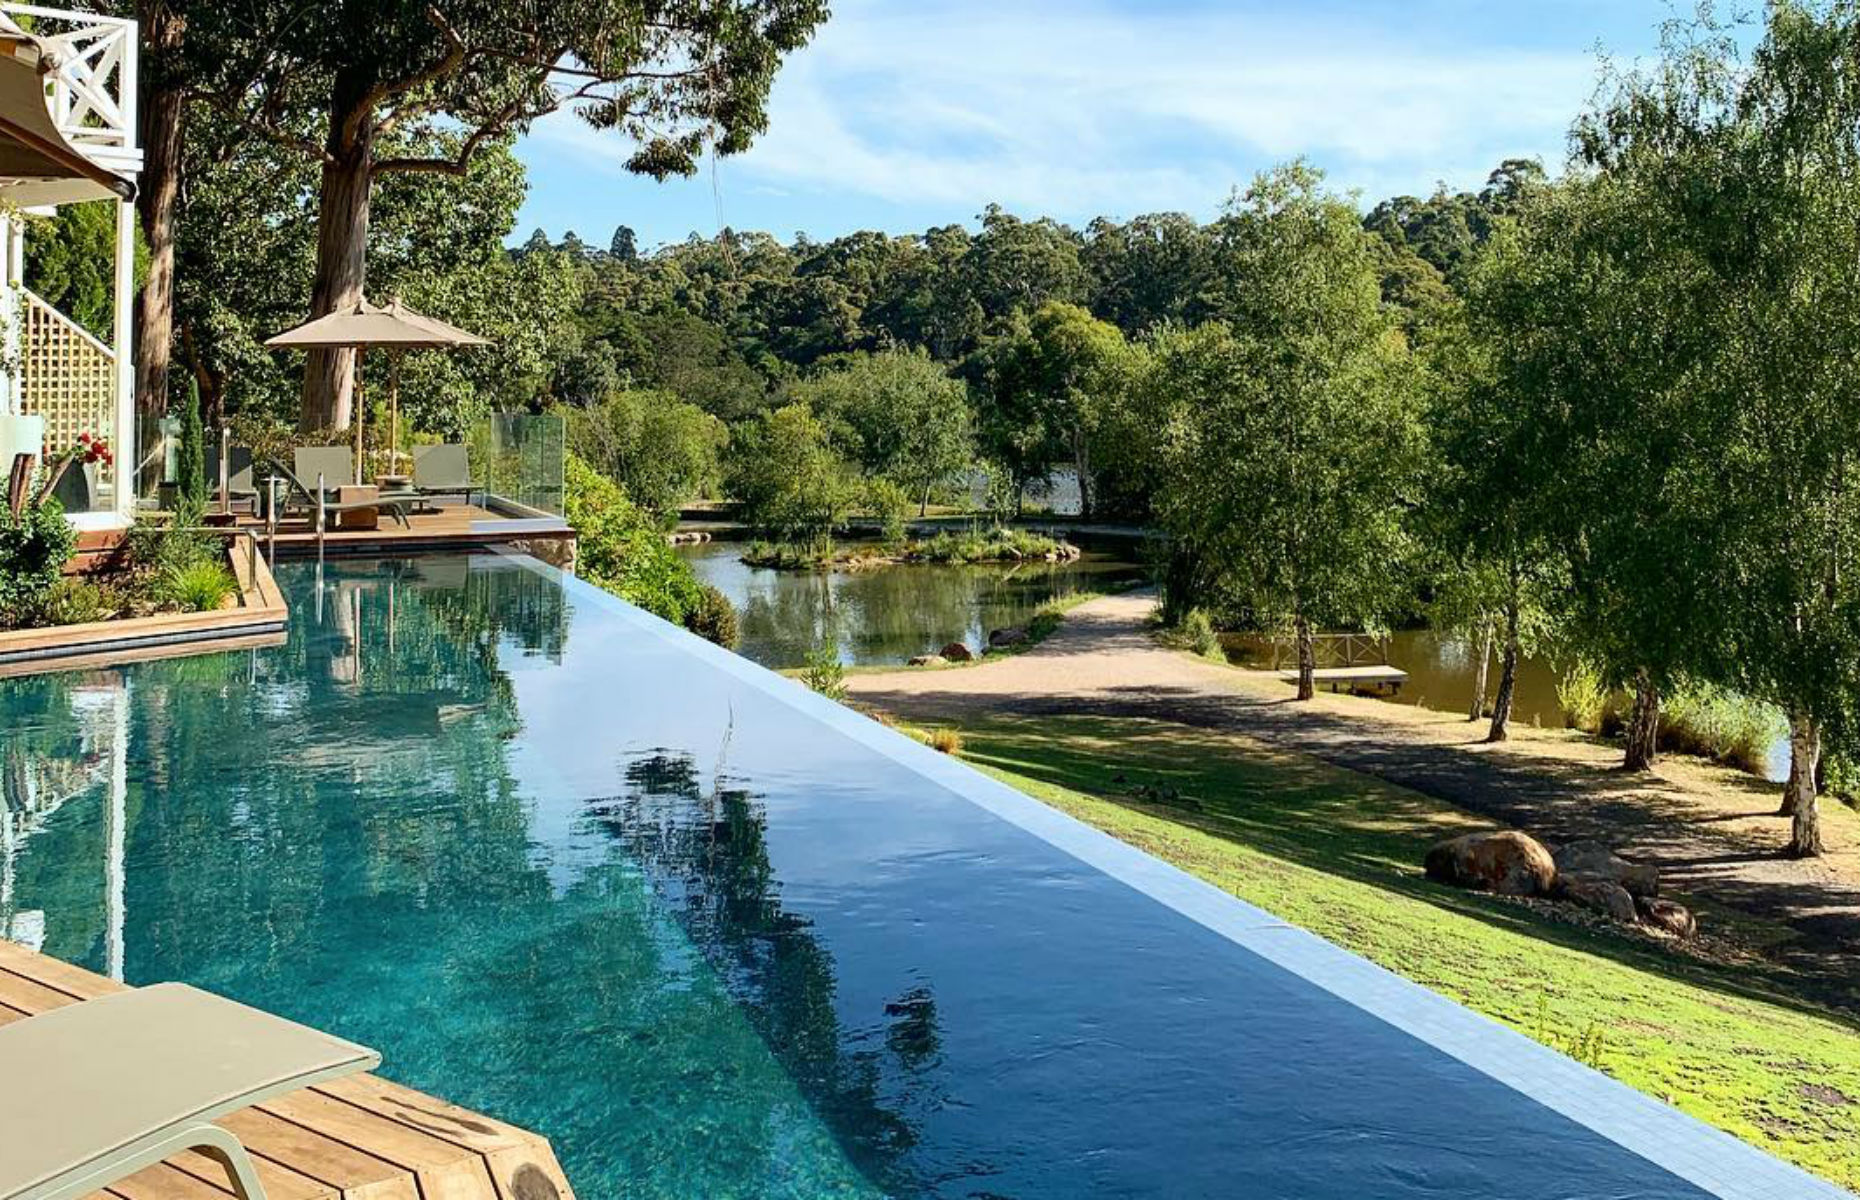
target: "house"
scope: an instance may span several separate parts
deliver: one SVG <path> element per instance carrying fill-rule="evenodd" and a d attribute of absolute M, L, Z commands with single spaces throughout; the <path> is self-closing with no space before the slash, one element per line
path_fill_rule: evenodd
<path fill-rule="evenodd" d="M 81 432 L 103 437 L 117 452 L 117 461 L 74 470 L 60 493 L 75 526 L 102 531 L 128 525 L 136 504 L 134 448 L 141 444 L 135 426 L 132 326 L 136 183 L 143 159 L 137 143 L 137 23 L 131 20 L 0 2 L 0 331 L 0 463 L 10 463 L 19 451 L 54 454 L 73 445 Z M 25 224 L 68 204 L 102 200 L 115 204 L 112 336 L 105 344 L 23 285 Z"/>

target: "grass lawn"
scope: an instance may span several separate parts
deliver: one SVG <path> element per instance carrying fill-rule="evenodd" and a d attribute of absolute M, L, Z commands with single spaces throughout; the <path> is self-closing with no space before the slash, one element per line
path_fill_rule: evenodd
<path fill-rule="evenodd" d="M 1559 920 L 1519 904 L 1430 884 L 1418 868 L 1427 845 L 1477 824 L 1466 814 L 1414 792 L 1230 736 L 1150 722 L 1064 716 L 1035 719 L 986 718 L 962 725 L 963 759 L 1038 798 L 1239 896 L 1600 1069 L 1703 1120 L 1846 1187 L 1860 1189 L 1860 1025 L 1788 998 L 1777 980 L 1758 971 L 1700 961 L 1629 936 Z"/>

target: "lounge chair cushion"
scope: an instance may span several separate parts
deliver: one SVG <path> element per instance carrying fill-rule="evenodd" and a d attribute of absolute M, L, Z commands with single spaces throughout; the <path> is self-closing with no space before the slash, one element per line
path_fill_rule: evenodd
<path fill-rule="evenodd" d="M 441 444 L 417 447 L 414 451 L 413 480 L 416 488 L 423 491 L 466 492 L 477 490 L 478 486 L 471 478 L 468 449 L 463 444 Z"/>
<path fill-rule="evenodd" d="M 379 1065 L 379 1056 L 369 1049 L 185 985 L 169 983 L 134 989 L 72 1004 L 0 1027 L 0 1150 L 0 1195 L 13 1196 L 80 1172 L 107 1171 L 112 1160 L 135 1154 L 140 1144 L 183 1125 L 209 1121 L 281 1093 Z"/>
<path fill-rule="evenodd" d="M 324 485 L 328 488 L 355 482 L 355 462 L 351 448 L 344 446 L 299 447 L 293 451 L 294 474 L 305 489 L 314 489 L 319 473 L 324 476 Z"/>

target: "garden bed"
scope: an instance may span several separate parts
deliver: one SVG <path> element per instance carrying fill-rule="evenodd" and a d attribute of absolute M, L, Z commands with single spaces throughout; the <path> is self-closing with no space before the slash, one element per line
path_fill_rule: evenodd
<path fill-rule="evenodd" d="M 226 606 L 206 611 L 182 611 L 0 631 L 0 678 L 263 646 L 283 644 L 289 612 L 263 556 L 249 552 L 247 539 L 229 539 L 220 552 L 237 585 Z"/>

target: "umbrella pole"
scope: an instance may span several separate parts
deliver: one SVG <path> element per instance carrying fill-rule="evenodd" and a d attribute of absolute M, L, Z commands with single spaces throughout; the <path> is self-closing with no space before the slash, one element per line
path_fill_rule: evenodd
<path fill-rule="evenodd" d="M 398 475 L 398 376 L 401 358 L 401 352 L 397 349 L 390 351 L 390 448 L 389 473 Z"/>
<path fill-rule="evenodd" d="M 363 358 L 366 350 L 357 346 L 353 365 L 355 401 L 354 406 L 355 472 L 355 484 L 360 485 L 363 479 L 363 464 L 364 446 L 363 425 L 365 413 Z"/>

